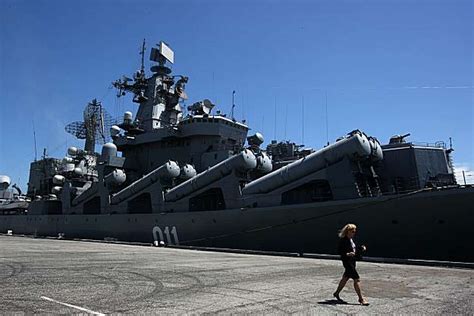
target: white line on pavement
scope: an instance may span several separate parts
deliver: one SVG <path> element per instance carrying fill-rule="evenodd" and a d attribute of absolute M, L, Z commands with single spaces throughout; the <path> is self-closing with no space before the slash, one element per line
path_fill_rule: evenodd
<path fill-rule="evenodd" d="M 83 311 L 90 314 L 96 315 L 105 316 L 105 314 L 97 312 L 95 312 L 91 310 L 74 305 L 58 301 L 44 296 L 41 296 L 42 299 L 53 302 L 59 304 L 76 309 Z"/>

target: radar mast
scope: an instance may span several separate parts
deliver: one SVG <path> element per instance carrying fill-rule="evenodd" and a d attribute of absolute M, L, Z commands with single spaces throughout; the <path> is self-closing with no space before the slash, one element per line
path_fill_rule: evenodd
<path fill-rule="evenodd" d="M 182 111 L 179 103 L 180 99 L 187 99 L 187 95 L 184 91 L 188 78 L 184 76 L 171 76 L 171 66 L 174 62 L 174 52 L 167 44 L 162 41 L 150 49 L 150 61 L 158 64 L 152 65 L 150 69 L 154 74 L 149 78 L 146 78 L 144 67 L 145 41 L 144 39 L 140 53 L 141 57 L 141 69 L 134 75 L 133 80 L 125 76 L 112 84 L 119 90 L 117 96 L 120 97 L 131 91 L 134 94 L 133 101 L 139 104 L 139 108 L 136 115 L 134 124 L 144 131 L 148 131 L 175 126 L 182 119 Z M 175 83 L 175 78 L 179 78 L 176 82 Z"/>

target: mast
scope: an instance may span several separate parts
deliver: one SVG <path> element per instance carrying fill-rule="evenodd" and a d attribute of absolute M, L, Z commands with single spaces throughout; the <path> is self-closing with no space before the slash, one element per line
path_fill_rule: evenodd
<path fill-rule="evenodd" d="M 119 90 L 118 97 L 123 96 L 127 92 L 134 93 L 133 102 L 138 103 L 139 107 L 134 121 L 132 125 L 140 130 L 140 133 L 173 126 L 179 122 L 182 116 L 182 111 L 178 100 L 187 98 L 184 89 L 187 82 L 188 78 L 184 76 L 175 76 L 171 75 L 171 66 L 174 62 L 174 52 L 167 44 L 161 41 L 156 47 L 151 47 L 150 52 L 150 61 L 156 63 L 149 68 L 153 74 L 150 78 L 146 78 L 144 66 L 144 56 L 146 48 L 144 39 L 140 50 L 141 60 L 141 67 L 135 74 L 132 79 L 124 76 L 123 79 L 116 80 L 112 85 Z M 181 78 L 174 82 L 177 77 Z"/>
<path fill-rule="evenodd" d="M 33 131 L 34 145 L 35 156 L 34 161 L 37 161 L 37 148 L 36 135 L 35 128 L 34 119 L 32 122 L 33 127 Z"/>
<path fill-rule="evenodd" d="M 143 40 L 142 47 L 140 53 L 139 53 L 141 56 L 141 65 L 140 72 L 143 76 L 145 74 L 144 65 L 144 54 L 146 49 L 145 45 L 146 43 L 144 38 Z"/>

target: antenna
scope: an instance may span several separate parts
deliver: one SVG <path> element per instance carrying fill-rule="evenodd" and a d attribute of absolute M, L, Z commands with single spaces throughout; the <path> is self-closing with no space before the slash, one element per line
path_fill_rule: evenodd
<path fill-rule="evenodd" d="M 246 90 L 245 88 L 244 93 L 243 92 L 241 97 L 242 111 L 242 118 L 244 122 L 246 119 L 246 111 L 245 100 L 245 96 L 247 92 L 247 88 Z"/>
<path fill-rule="evenodd" d="M 284 134 L 284 138 L 286 142 L 287 139 L 287 128 L 288 112 L 288 104 L 286 104 L 285 115 L 285 119 Z"/>
<path fill-rule="evenodd" d="M 234 120 L 234 110 L 235 106 L 234 99 L 236 91 L 234 90 L 233 89 L 232 96 L 232 104 L 231 115 L 231 119 Z"/>
<path fill-rule="evenodd" d="M 275 95 L 274 106 L 274 138 L 276 141 L 276 132 L 277 116 L 277 100 Z"/>
<path fill-rule="evenodd" d="M 141 67 L 140 71 L 143 75 L 144 73 L 144 54 L 146 49 L 145 44 L 145 39 L 143 39 L 143 41 L 140 53 L 139 53 L 141 56 Z"/>
<path fill-rule="evenodd" d="M 325 92 L 325 104 L 326 120 L 326 131 L 327 145 L 329 145 L 328 127 L 328 114 L 327 97 L 327 89 Z"/>
<path fill-rule="evenodd" d="M 217 102 L 217 99 L 215 93 L 215 73 L 213 70 L 212 75 L 212 84 L 211 91 L 213 98 L 214 101 Z"/>
<path fill-rule="evenodd" d="M 37 145 L 36 138 L 35 127 L 34 120 L 32 120 L 33 129 L 34 143 L 35 157 L 35 161 L 37 161 Z"/>
<path fill-rule="evenodd" d="M 302 145 L 304 145 L 304 96 L 302 96 Z"/>

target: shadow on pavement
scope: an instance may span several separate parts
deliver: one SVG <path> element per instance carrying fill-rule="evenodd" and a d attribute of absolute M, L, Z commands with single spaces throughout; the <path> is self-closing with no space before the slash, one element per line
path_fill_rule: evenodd
<path fill-rule="evenodd" d="M 349 303 L 345 301 L 341 301 L 334 299 L 331 299 L 327 300 L 318 302 L 318 304 L 327 305 L 358 305 L 360 304 L 350 303 Z"/>

